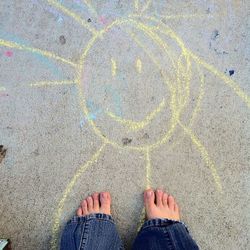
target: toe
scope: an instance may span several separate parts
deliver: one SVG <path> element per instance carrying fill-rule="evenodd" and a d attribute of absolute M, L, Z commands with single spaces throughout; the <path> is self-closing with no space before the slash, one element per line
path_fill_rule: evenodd
<path fill-rule="evenodd" d="M 88 197 L 87 198 L 87 202 L 88 210 L 91 214 L 93 211 L 93 200 L 91 196 L 90 196 Z"/>
<path fill-rule="evenodd" d="M 77 210 L 76 214 L 78 215 L 76 216 L 83 216 L 83 212 L 81 207 L 80 206 Z"/>
<path fill-rule="evenodd" d="M 81 204 L 82 214 L 82 216 L 88 215 L 89 213 L 87 205 L 87 201 L 85 200 L 83 200 Z"/>
<path fill-rule="evenodd" d="M 95 212 L 99 212 L 99 193 L 95 193 L 92 195 L 93 203 L 93 207 L 95 211 Z"/>
<path fill-rule="evenodd" d="M 111 201 L 111 197 L 109 192 L 103 192 L 100 194 L 100 198 L 101 206 L 110 205 Z"/>
<path fill-rule="evenodd" d="M 164 207 L 168 207 L 168 195 L 169 194 L 165 193 L 163 195 L 163 205 Z"/>
<path fill-rule="evenodd" d="M 169 195 L 168 198 L 168 203 L 169 209 L 174 210 L 174 207 L 175 201 L 173 196 Z"/>
<path fill-rule="evenodd" d="M 110 214 L 111 197 L 111 196 L 109 192 L 101 192 L 100 195 L 100 200 L 101 206 L 100 208 L 101 212 L 108 214 Z"/>
<path fill-rule="evenodd" d="M 179 215 L 179 207 L 177 203 L 175 203 L 174 206 L 174 211 L 178 213 Z"/>
<path fill-rule="evenodd" d="M 156 202 L 157 206 L 162 206 L 163 204 L 163 191 L 161 189 L 157 189 L 156 192 Z"/>
<path fill-rule="evenodd" d="M 151 207 L 155 205 L 154 201 L 155 199 L 155 195 L 152 189 L 148 189 L 144 191 L 144 201 L 146 209 L 147 207 Z"/>

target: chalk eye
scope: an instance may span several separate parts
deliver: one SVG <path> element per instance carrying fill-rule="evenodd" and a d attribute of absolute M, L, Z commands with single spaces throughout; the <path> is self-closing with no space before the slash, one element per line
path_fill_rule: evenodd
<path fill-rule="evenodd" d="M 111 72 L 113 77 L 115 77 L 117 69 L 117 65 L 115 60 L 112 58 L 111 59 Z"/>
<path fill-rule="evenodd" d="M 142 63 L 140 59 L 137 59 L 135 65 L 136 69 L 138 73 L 141 73 L 142 69 Z"/>

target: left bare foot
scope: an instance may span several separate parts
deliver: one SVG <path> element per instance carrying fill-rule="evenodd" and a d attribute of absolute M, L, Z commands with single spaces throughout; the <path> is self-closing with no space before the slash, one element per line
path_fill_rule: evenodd
<path fill-rule="evenodd" d="M 77 210 L 77 216 L 85 216 L 91 214 L 99 213 L 103 213 L 109 215 L 111 215 L 111 208 L 110 210 L 111 202 L 111 196 L 109 192 L 103 192 L 99 193 L 93 193 L 92 196 L 88 196 L 87 198 L 82 201 L 78 209 Z"/>

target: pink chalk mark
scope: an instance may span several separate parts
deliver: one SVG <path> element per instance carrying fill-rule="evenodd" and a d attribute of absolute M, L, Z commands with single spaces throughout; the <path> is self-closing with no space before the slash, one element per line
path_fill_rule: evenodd
<path fill-rule="evenodd" d="M 5 97 L 10 96 L 8 94 L 4 93 L 1 94 L 0 92 L 0 97 Z"/>
<path fill-rule="evenodd" d="M 11 51 L 6 51 L 4 54 L 6 55 L 4 56 L 11 57 L 13 56 L 13 52 Z"/>
<path fill-rule="evenodd" d="M 101 16 L 100 15 L 99 21 L 104 25 L 106 25 L 108 22 L 109 21 L 105 18 L 107 17 Z"/>

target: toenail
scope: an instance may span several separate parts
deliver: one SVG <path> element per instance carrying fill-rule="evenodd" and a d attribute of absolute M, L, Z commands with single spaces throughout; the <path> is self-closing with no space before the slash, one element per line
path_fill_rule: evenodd
<path fill-rule="evenodd" d="M 151 191 L 147 191 L 146 196 L 147 194 L 148 199 L 149 198 L 152 196 L 153 192 Z"/>
<path fill-rule="evenodd" d="M 107 197 L 106 193 L 102 193 L 101 196 L 102 194 L 102 198 L 107 198 Z"/>

